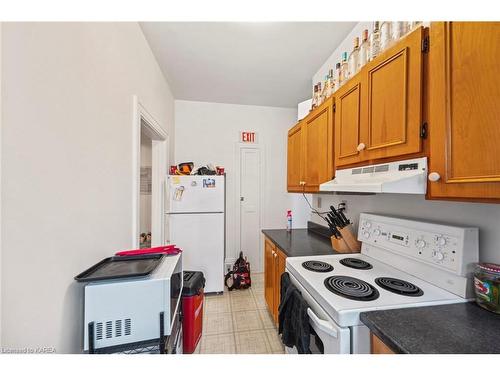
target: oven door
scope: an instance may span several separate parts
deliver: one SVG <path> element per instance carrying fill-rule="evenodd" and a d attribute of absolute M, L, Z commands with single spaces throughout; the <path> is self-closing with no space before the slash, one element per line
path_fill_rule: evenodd
<path fill-rule="evenodd" d="M 182 320 L 182 315 L 180 307 L 173 320 L 173 323 L 171 333 L 167 339 L 165 345 L 165 354 L 182 354 L 183 339 Z"/>
<path fill-rule="evenodd" d="M 290 275 L 291 281 L 300 291 L 303 297 L 309 305 L 308 314 L 311 331 L 310 346 L 311 352 L 314 354 L 348 354 L 351 352 L 350 343 L 350 332 L 349 328 L 344 328 L 337 325 L 334 320 L 330 318 L 327 314 L 308 292 L 303 287 L 291 273 Z M 287 354 L 297 353 L 296 348 L 286 348 Z"/>

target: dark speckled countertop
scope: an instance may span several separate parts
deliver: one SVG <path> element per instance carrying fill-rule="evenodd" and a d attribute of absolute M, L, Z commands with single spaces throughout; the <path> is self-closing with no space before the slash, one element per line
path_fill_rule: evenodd
<path fill-rule="evenodd" d="M 284 229 L 279 229 L 277 230 L 262 230 L 263 234 L 266 236 L 289 257 L 300 256 L 314 255 L 337 254 L 332 248 L 330 240 L 320 235 L 313 232 L 309 229 L 294 229 L 290 232 Z"/>
<path fill-rule="evenodd" d="M 473 302 L 435 306 L 364 312 L 360 314 L 361 321 L 388 346 L 396 352 L 414 354 L 447 354 L 500 353 L 500 316 L 481 308 Z"/>

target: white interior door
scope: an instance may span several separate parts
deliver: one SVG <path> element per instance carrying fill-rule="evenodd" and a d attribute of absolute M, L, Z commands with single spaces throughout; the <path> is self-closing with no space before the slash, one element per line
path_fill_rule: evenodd
<path fill-rule="evenodd" d="M 261 175 L 261 156 L 259 148 L 241 148 L 240 151 L 240 239 L 240 251 L 243 251 L 244 256 L 247 256 L 253 272 L 262 272 L 262 255 L 260 251 L 260 229 Z"/>

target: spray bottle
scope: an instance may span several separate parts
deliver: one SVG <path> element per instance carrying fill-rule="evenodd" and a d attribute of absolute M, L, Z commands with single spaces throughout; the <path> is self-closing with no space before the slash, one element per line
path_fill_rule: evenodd
<path fill-rule="evenodd" d="M 291 232 L 292 228 L 292 212 L 291 210 L 287 210 L 287 231 L 290 232 Z"/>

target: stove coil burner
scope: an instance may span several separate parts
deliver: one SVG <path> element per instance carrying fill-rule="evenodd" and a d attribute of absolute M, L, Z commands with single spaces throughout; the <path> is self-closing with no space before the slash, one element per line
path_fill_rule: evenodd
<path fill-rule="evenodd" d="M 324 273 L 332 271 L 334 269 L 332 265 L 328 263 L 320 261 L 307 261 L 302 263 L 302 266 L 306 269 L 315 272 L 322 272 Z"/>
<path fill-rule="evenodd" d="M 398 294 L 406 296 L 416 297 L 421 296 L 424 294 L 420 288 L 413 284 L 409 282 L 403 280 L 387 277 L 383 277 L 375 279 L 376 284 L 382 288 L 388 291 Z"/>
<path fill-rule="evenodd" d="M 356 258 L 344 258 L 340 260 L 341 264 L 347 267 L 363 270 L 368 270 L 373 268 L 371 264 L 363 260 Z"/>
<path fill-rule="evenodd" d="M 368 283 L 362 280 L 353 277 L 345 276 L 332 276 L 325 279 L 324 284 L 328 290 L 340 296 L 350 299 L 360 301 L 369 301 L 377 299 L 379 296 L 378 290 Z"/>

